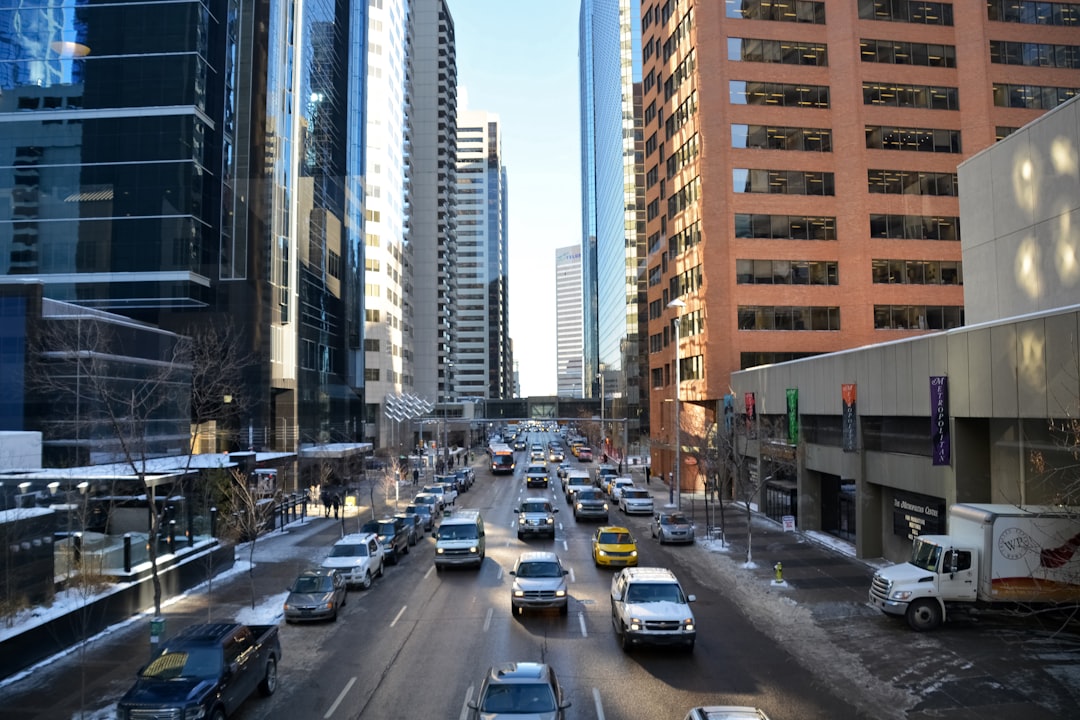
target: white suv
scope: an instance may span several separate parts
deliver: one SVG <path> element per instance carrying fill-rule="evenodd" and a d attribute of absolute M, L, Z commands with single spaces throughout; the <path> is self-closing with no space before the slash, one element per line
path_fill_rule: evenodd
<path fill-rule="evenodd" d="M 611 585 L 611 609 L 614 628 L 624 650 L 638 644 L 681 645 L 692 652 L 696 637 L 696 623 L 688 604 L 696 600 L 695 596 L 685 594 L 675 576 L 670 570 L 656 567 L 637 567 L 623 569 L 613 577 Z"/>
<path fill-rule="evenodd" d="M 322 563 L 322 568 L 335 568 L 343 575 L 347 584 L 360 586 L 364 589 L 370 588 L 375 577 L 382 576 L 384 571 L 383 548 L 376 535 L 372 533 L 357 533 L 344 536 L 333 545 L 329 554 Z"/>

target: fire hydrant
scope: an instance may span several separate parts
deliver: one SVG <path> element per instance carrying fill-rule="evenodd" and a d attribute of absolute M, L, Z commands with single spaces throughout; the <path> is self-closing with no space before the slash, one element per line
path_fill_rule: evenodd
<path fill-rule="evenodd" d="M 783 582 L 783 568 L 781 562 L 777 562 L 774 566 L 775 576 L 775 582 L 778 584 Z"/>

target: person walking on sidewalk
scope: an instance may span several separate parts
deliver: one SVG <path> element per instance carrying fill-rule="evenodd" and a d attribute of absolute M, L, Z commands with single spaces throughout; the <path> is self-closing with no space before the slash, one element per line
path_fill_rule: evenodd
<path fill-rule="evenodd" d="M 323 507 L 324 513 L 324 517 L 329 517 L 331 509 L 331 499 L 330 494 L 327 490 L 323 489 L 320 494 L 320 501 Z"/>
<path fill-rule="evenodd" d="M 412 475 L 412 479 L 414 487 L 418 484 L 419 478 L 419 468 L 413 468 Z"/>
<path fill-rule="evenodd" d="M 335 493 L 332 499 L 332 503 L 334 518 L 338 520 L 340 505 L 341 503 L 339 495 Z"/>

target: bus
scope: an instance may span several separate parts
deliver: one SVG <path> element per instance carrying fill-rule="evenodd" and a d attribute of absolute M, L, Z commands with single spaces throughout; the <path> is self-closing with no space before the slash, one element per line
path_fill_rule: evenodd
<path fill-rule="evenodd" d="M 492 474 L 512 474 L 515 469 L 514 453 L 511 447 L 505 444 L 498 444 L 490 446 L 491 462 L 491 470 Z"/>

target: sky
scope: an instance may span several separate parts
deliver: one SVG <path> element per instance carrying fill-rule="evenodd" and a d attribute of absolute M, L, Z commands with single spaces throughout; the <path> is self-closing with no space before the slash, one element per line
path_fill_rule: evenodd
<path fill-rule="evenodd" d="M 555 395 L 557 387 L 555 315 L 555 248 L 581 243 L 581 219 L 578 90 L 578 0 L 553 0 L 539 5 L 519 0 L 448 0 L 455 28 L 459 99 L 467 98 L 467 108 L 497 113 L 502 124 L 504 164 L 507 170 L 509 194 L 509 323 L 522 396 Z"/>

